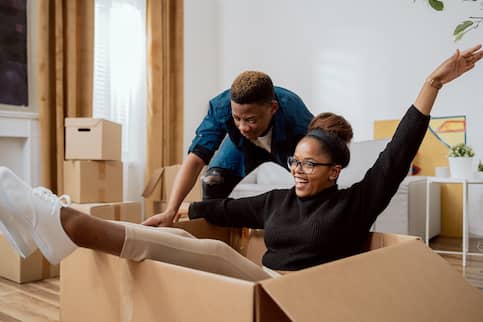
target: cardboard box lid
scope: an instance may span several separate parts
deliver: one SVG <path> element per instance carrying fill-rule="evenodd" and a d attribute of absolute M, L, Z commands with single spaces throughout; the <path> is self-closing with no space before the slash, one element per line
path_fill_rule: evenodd
<path fill-rule="evenodd" d="M 450 321 L 483 321 L 483 295 L 465 281 L 461 274 L 456 271 L 443 259 L 429 249 L 421 241 L 411 240 L 402 243 L 293 273 L 274 279 L 263 280 L 260 284 L 264 290 L 290 319 L 296 321 L 329 321 L 333 322 L 370 321 L 374 322 L 399 321 Z"/>
<path fill-rule="evenodd" d="M 116 124 L 118 123 L 116 123 L 102 119 L 88 118 L 65 118 L 65 127 L 84 128 L 91 128 L 95 127 L 101 122 L 108 122 Z"/>

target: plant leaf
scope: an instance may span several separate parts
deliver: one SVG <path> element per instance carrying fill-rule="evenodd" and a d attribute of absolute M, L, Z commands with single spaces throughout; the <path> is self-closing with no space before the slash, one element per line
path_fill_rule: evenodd
<path fill-rule="evenodd" d="M 442 1 L 434 0 L 428 0 L 431 7 L 436 10 L 438 11 L 442 11 L 444 8 L 444 3 Z"/>
<path fill-rule="evenodd" d="M 454 40 L 455 42 L 460 40 L 463 36 L 465 33 L 463 32 L 459 34 L 454 37 Z"/>
<path fill-rule="evenodd" d="M 458 25 L 457 26 L 454 31 L 453 35 L 456 36 L 461 33 L 463 32 L 469 27 L 474 24 L 474 22 L 469 20 L 463 22 Z"/>

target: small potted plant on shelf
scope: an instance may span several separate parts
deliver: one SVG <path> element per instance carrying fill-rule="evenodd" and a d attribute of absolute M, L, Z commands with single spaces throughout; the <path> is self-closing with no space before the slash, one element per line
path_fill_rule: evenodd
<path fill-rule="evenodd" d="M 473 161 L 474 152 L 472 148 L 464 143 L 460 143 L 453 146 L 451 146 L 448 157 L 451 177 L 464 178 L 472 178 L 474 169 L 472 165 Z"/>
<path fill-rule="evenodd" d="M 478 171 L 477 176 L 478 174 L 478 179 L 483 180 L 483 164 L 481 160 L 480 159 L 478 166 Z"/>

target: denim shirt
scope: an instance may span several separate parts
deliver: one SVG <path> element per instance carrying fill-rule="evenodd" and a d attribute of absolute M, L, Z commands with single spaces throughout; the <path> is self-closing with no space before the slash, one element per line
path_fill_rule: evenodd
<path fill-rule="evenodd" d="M 287 158 L 292 155 L 299 140 L 306 134 L 308 125 L 313 117 L 303 102 L 295 93 L 280 87 L 275 87 L 275 98 L 278 103 L 279 107 L 272 120 L 272 135 L 270 160 L 257 160 L 259 155 L 250 152 L 257 149 L 252 142 L 244 137 L 237 128 L 232 116 L 230 90 L 226 90 L 214 98 L 209 103 L 209 111 L 197 129 L 196 133 L 188 152 L 193 153 L 200 157 L 206 164 L 210 163 L 210 167 L 219 167 L 235 171 L 244 177 L 244 166 L 230 159 L 235 158 L 234 154 L 239 154 L 245 158 L 245 164 L 250 158 L 252 163 L 271 161 L 276 162 L 287 169 Z M 229 138 L 231 149 L 227 147 L 225 153 L 219 152 L 224 157 L 218 158 L 215 165 L 209 162 L 227 134 Z M 223 144 L 223 148 L 228 145 Z"/>

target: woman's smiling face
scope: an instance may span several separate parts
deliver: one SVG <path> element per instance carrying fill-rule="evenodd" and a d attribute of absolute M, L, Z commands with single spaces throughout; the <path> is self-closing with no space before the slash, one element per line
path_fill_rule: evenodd
<path fill-rule="evenodd" d="M 330 155 L 322 152 L 321 145 L 322 143 L 312 137 L 304 137 L 298 144 L 294 153 L 294 157 L 298 162 L 293 162 L 291 168 L 291 172 L 295 180 L 295 191 L 298 197 L 307 197 L 315 195 L 325 189 L 334 185 L 341 169 L 340 165 L 331 165 L 332 161 Z M 306 161 L 307 161 L 308 168 L 312 168 L 310 163 L 314 164 L 312 171 L 308 170 L 300 163 Z"/>

